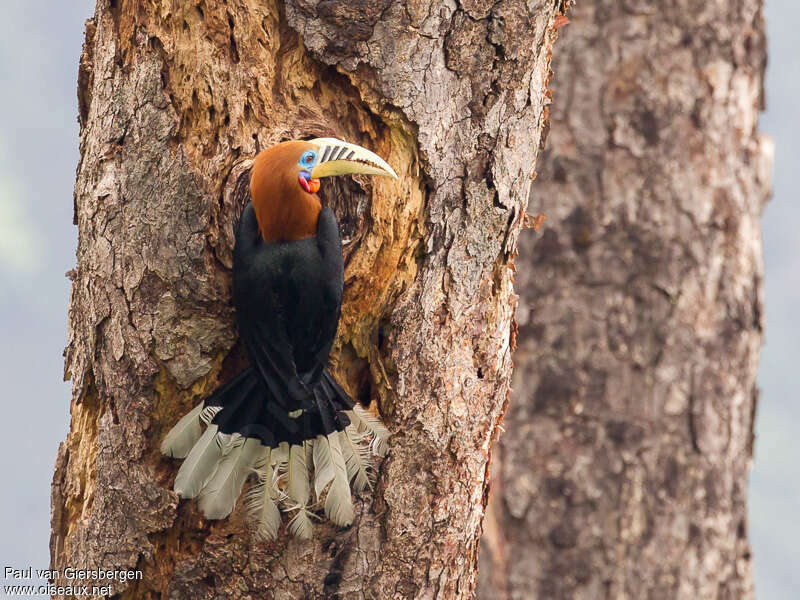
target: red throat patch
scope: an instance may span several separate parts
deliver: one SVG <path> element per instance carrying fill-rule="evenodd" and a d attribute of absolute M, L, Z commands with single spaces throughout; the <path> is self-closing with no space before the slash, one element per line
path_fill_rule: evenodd
<path fill-rule="evenodd" d="M 319 179 L 305 179 L 301 174 L 298 178 L 301 187 L 308 193 L 314 194 L 318 192 L 320 188 L 320 183 Z"/>

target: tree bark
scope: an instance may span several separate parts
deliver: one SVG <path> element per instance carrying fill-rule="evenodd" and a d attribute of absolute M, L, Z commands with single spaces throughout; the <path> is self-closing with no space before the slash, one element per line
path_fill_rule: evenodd
<path fill-rule="evenodd" d="M 758 354 L 762 339 L 762 255 L 759 218 L 770 189 L 771 144 L 756 131 L 766 56 L 761 0 L 733 2 L 587 0 L 578 4 L 556 52 L 551 132 L 529 208 L 546 214 L 545 228 L 521 239 L 518 272 L 519 348 L 515 356 L 514 395 L 492 465 L 494 485 L 486 520 L 478 597 L 483 599 L 750 598 L 753 592 L 746 520 L 747 474 L 752 454 Z"/>
<path fill-rule="evenodd" d="M 507 398 L 514 342 L 512 264 L 544 125 L 554 17 L 562 3 L 503 0 L 494 3 L 429 1 L 199 0 L 192 2 L 101 0 L 88 24 L 79 74 L 80 161 L 74 193 L 79 242 L 70 306 L 66 374 L 73 382 L 71 431 L 59 450 L 52 492 L 52 568 L 63 571 L 54 583 L 65 585 L 64 568 L 141 569 L 144 579 L 111 585 L 119 598 L 470 598 L 473 592 L 481 523 L 486 500 L 489 453 Z M 374 492 L 359 500 L 355 525 L 345 531 L 319 524 L 313 541 L 256 542 L 246 530 L 239 507 L 229 519 L 211 523 L 200 517 L 193 502 L 180 502 L 170 488 L 178 464 L 159 455 L 159 440 L 184 412 L 246 364 L 235 330 L 229 295 L 233 224 L 238 217 L 248 162 L 260 149 L 284 139 L 327 135 L 341 137 L 369 147 L 388 159 L 400 175 L 399 181 L 346 180 L 325 190 L 339 217 L 346 242 L 345 302 L 334 353 L 334 372 L 355 397 L 377 409 L 395 436 Z"/>

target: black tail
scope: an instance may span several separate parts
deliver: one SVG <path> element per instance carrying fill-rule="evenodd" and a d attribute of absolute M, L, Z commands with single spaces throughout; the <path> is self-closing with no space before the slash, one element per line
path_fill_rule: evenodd
<path fill-rule="evenodd" d="M 390 434 L 377 416 L 355 403 L 326 369 L 311 389 L 314 400 L 312 408 L 291 410 L 292 404 L 273 397 L 260 376 L 250 367 L 218 389 L 179 421 L 164 438 L 160 450 L 169 457 L 185 459 L 174 482 L 174 489 L 182 498 L 197 498 L 200 510 L 209 519 L 225 518 L 232 511 L 248 478 L 255 473 L 257 481 L 245 494 L 247 507 L 259 537 L 275 539 L 281 524 L 280 510 L 293 513 L 287 527 L 293 535 L 307 539 L 313 532 L 311 513 L 319 507 L 338 526 L 347 526 L 354 520 L 351 487 L 359 494 L 371 486 L 375 472 L 372 458 L 385 455 Z"/>
<path fill-rule="evenodd" d="M 296 444 L 338 431 L 342 431 L 351 423 L 345 412 L 353 408 L 354 402 L 329 373 L 327 369 L 323 371 L 320 381 L 312 387 L 315 407 L 309 410 L 287 411 L 285 402 L 275 400 L 262 382 L 261 378 L 252 367 L 243 371 L 233 379 L 206 398 L 203 403 L 204 408 L 218 408 L 211 420 L 225 434 L 239 434 L 245 437 L 258 438 L 265 446 L 276 447 L 282 442 Z"/>

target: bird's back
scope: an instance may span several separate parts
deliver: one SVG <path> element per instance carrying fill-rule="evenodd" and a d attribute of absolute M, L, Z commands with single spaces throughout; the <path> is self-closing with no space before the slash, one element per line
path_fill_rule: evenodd
<path fill-rule="evenodd" d="M 283 351 L 291 353 L 300 374 L 305 374 L 326 366 L 329 352 L 335 334 L 342 300 L 343 278 L 341 250 L 335 219 L 329 209 L 321 214 L 321 219 L 333 220 L 334 230 L 330 228 L 331 223 L 323 223 L 317 236 L 286 242 L 264 242 L 260 237 L 252 205 L 248 205 L 243 212 L 237 233 L 234 254 L 234 284 L 233 295 L 241 337 L 248 346 L 249 333 L 258 331 L 271 336 L 280 336 L 282 331 L 286 332 Z M 326 252 L 326 244 L 331 246 L 336 252 Z M 331 231 L 335 232 L 335 240 L 329 239 Z"/>

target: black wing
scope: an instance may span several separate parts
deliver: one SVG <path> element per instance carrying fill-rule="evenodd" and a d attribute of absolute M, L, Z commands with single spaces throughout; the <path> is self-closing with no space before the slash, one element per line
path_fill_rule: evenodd
<path fill-rule="evenodd" d="M 327 208 L 320 213 L 317 237 L 293 242 L 266 243 L 261 239 L 252 205 L 248 204 L 244 209 L 237 232 L 234 254 L 234 297 L 240 334 L 255 368 L 271 396 L 288 411 L 311 407 L 313 402 L 312 388 L 319 382 L 336 332 L 342 299 L 343 273 L 341 247 L 335 215 Z"/>

